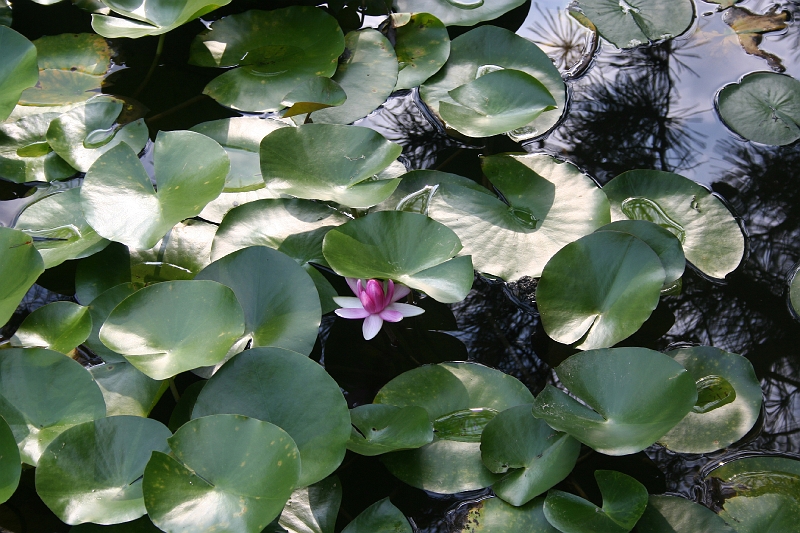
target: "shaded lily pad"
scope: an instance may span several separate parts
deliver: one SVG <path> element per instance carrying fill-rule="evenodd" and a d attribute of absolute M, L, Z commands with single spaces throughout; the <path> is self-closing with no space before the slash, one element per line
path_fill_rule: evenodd
<path fill-rule="evenodd" d="M 594 531 L 606 533 L 626 533 L 632 529 L 645 510 L 648 500 L 647 489 L 635 479 L 619 472 L 606 470 L 597 470 L 594 474 L 603 497 L 603 507 L 599 508 L 592 503 L 576 495 L 556 490 L 549 491 L 544 504 L 544 513 L 547 520 L 561 531 L 567 533 L 587 531 Z"/>
<path fill-rule="evenodd" d="M 483 500 L 469 510 L 463 527 L 457 533 L 559 533 L 546 519 L 543 512 L 544 497 L 540 497 L 521 507 L 515 507 L 498 498 L 491 498 Z"/>
<path fill-rule="evenodd" d="M 342 487 L 339 478 L 335 476 L 330 476 L 312 485 L 295 490 L 290 497 L 280 516 L 279 525 L 289 533 L 333 533 L 335 524 L 342 498 Z"/>
<path fill-rule="evenodd" d="M 565 344 L 572 344 L 581 349 L 607 348 L 635 333 L 648 318 L 657 305 L 665 278 L 664 268 L 656 252 L 644 242 L 630 234 L 611 231 L 603 231 L 588 235 L 564 247 L 553 256 L 544 268 L 536 292 L 536 299 L 545 331 L 550 338 Z"/>
<path fill-rule="evenodd" d="M 125 356 L 126 360 L 148 376 L 157 380 L 166 379 L 186 370 L 216 364 L 223 359 L 232 345 L 244 333 L 244 314 L 231 289 L 213 281 L 193 281 L 164 282 L 146 287 L 134 293 L 113 309 L 100 330 L 99 339 L 110 349 Z"/>
<path fill-rule="evenodd" d="M 481 22 L 494 19 L 516 7 L 524 3 L 524 0 L 394 0 L 393 4 L 397 11 L 402 13 L 421 12 L 431 13 L 438 18 L 446 25 L 471 26 Z"/>
<path fill-rule="evenodd" d="M 106 416 L 106 408 L 101 391 L 88 371 L 75 361 L 63 354 L 49 350 L 36 348 L 24 349 L 13 348 L 3 351 L 0 360 L 0 414 L 9 425 L 19 448 L 22 462 L 35 466 L 48 444 L 66 429 L 81 423 L 98 419 Z"/>
<path fill-rule="evenodd" d="M 221 193 L 229 168 L 227 153 L 215 141 L 198 133 L 186 131 L 168 132 L 160 131 L 156 137 L 154 149 L 154 165 L 158 191 L 154 191 L 148 175 L 133 149 L 122 142 L 98 158 L 87 173 L 81 191 L 81 202 L 86 219 L 99 234 L 111 240 L 121 242 L 134 249 L 147 249 L 153 246 L 177 223 L 198 214 L 206 204 Z"/>
<path fill-rule="evenodd" d="M 284 97 L 281 104 L 288 108 L 280 114 L 284 117 L 291 117 L 302 114 L 308 114 L 318 110 L 343 105 L 348 98 L 344 90 L 335 80 L 322 76 L 317 76 L 299 85 Z"/>
<path fill-rule="evenodd" d="M 142 476 L 152 451 L 169 452 L 167 440 L 171 435 L 170 431 L 158 421 L 135 416 L 113 416 L 73 426 L 56 437 L 43 453 L 36 470 L 36 490 L 46 505 L 63 521 L 72 525 L 87 522 L 102 524 L 116 524 L 136 519 L 146 513 L 142 492 Z"/>
<path fill-rule="evenodd" d="M 647 507 L 636 526 L 639 533 L 693 533 L 700 531 L 707 533 L 734 533 L 734 529 L 727 525 L 721 517 L 706 507 L 681 497 L 661 495 L 650 495 Z"/>
<path fill-rule="evenodd" d="M 346 92 L 347 98 L 343 105 L 320 110 L 314 113 L 313 120 L 318 123 L 341 124 L 349 124 L 365 116 L 382 104 L 394 89 L 398 78 L 398 61 L 391 43 L 378 31 L 370 29 L 349 32 L 345 37 L 345 51 L 332 78 Z"/>
<path fill-rule="evenodd" d="M 36 48 L 30 41 L 20 34 L 6 26 L 0 26 L 0 47 L 3 51 L 3 55 L 0 61 L 0 120 L 5 120 L 10 114 L 16 105 L 23 91 L 37 83 L 39 74 L 37 64 L 37 53 Z"/>
<path fill-rule="evenodd" d="M 800 138 L 800 81 L 785 75 L 768 72 L 756 72 L 744 76 L 739 82 L 727 85 L 721 89 L 717 96 L 716 106 L 723 121 L 727 127 L 748 140 L 771 145 L 788 145 Z"/>
<path fill-rule="evenodd" d="M 184 390 L 170 416 L 168 424 L 169 429 L 174 432 L 191 419 L 191 413 L 199 395 L 208 380 L 200 380 L 190 385 Z"/>
<path fill-rule="evenodd" d="M 199 395 L 192 414 L 193 418 L 222 413 L 239 414 L 270 422 L 286 431 L 298 446 L 300 457 L 300 475 L 297 487 L 307 486 L 328 476 L 338 467 L 344 456 L 350 431 L 350 419 L 346 402 L 338 386 L 319 364 L 299 354 L 279 348 L 254 348 L 241 353 L 224 365 L 207 383 Z"/>
<path fill-rule="evenodd" d="M 164 381 L 153 380 L 125 361 L 92 366 L 89 370 L 102 392 L 107 408 L 107 416 L 129 415 L 143 417 L 147 417 L 168 387 L 168 383 Z"/>
<path fill-rule="evenodd" d="M 492 485 L 493 492 L 499 497 L 515 506 L 521 506 L 543 493 L 567 477 L 575 465 L 580 451 L 580 443 L 565 433 L 561 433 L 550 428 L 545 421 L 535 418 L 531 412 L 531 405 L 520 405 L 501 412 L 487 424 L 481 436 L 481 455 L 483 463 L 493 472 L 506 475 Z"/>
<path fill-rule="evenodd" d="M 601 36 L 619 48 L 632 48 L 649 42 L 672 38 L 682 34 L 688 30 L 694 19 L 694 3 L 690 0 L 662 0 L 658 2 L 643 0 L 614 1 L 610 0 L 576 0 L 570 7 L 570 11 L 586 18 L 594 25 Z"/>
<path fill-rule="evenodd" d="M 191 44 L 189 63 L 209 67 L 236 67 L 215 78 L 206 87 L 204 92 L 223 105 L 246 111 L 276 111 L 286 106 L 281 102 L 298 86 L 317 76 L 331 77 L 336 70 L 338 58 L 344 49 L 344 37 L 335 19 L 323 10 L 308 6 L 293 6 L 269 11 L 253 10 L 225 17 L 213 23 L 209 30 L 200 33 Z"/>
<path fill-rule="evenodd" d="M 451 303 L 463 300 L 472 286 L 473 272 L 470 256 L 454 257 L 461 249 L 461 244 L 456 234 L 445 226 L 425 216 L 416 213 L 383 211 L 374 213 L 351 221 L 328 232 L 323 241 L 323 252 L 330 266 L 338 273 L 346 277 L 392 279 L 412 288 L 420 290 L 440 302 Z"/>
<path fill-rule="evenodd" d="M 34 246 L 32 238 L 23 232 L 15 229 L 0 227 L 0 278 L 3 282 L 0 286 L 0 323 L 5 324 L 13 314 L 21 300 L 40 275 L 45 270 L 43 261 L 41 256 Z"/>
<path fill-rule="evenodd" d="M 144 473 L 143 490 L 146 509 L 154 523 L 161 529 L 169 533 L 184 531 L 208 531 L 216 528 L 251 533 L 258 533 L 279 515 L 297 482 L 300 468 L 299 453 L 290 436 L 273 424 L 237 415 L 213 415 L 190 421 L 179 429 L 168 441 L 171 451 L 170 455 L 154 451 Z"/>
<path fill-rule="evenodd" d="M 566 432 L 597 451 L 609 455 L 623 455 L 635 453 L 651 445 L 679 422 L 693 407 L 697 399 L 697 392 L 692 375 L 673 359 L 663 354 L 643 348 L 617 348 L 586 351 L 571 356 L 554 369 L 565 388 L 585 403 L 580 403 L 561 390 L 549 385 L 537 397 L 533 407 L 533 415 L 544 420 L 555 429 Z"/>
<path fill-rule="evenodd" d="M 14 435 L 11 429 L 4 419 L 0 418 L 0 503 L 4 503 L 13 495 L 17 488 L 20 479 L 21 471 L 21 461 L 19 452 Z"/>
<path fill-rule="evenodd" d="M 521 71 L 528 74 L 540 82 L 551 94 L 556 101 L 557 109 L 545 112 L 530 123 L 521 128 L 511 132 L 511 137 L 518 141 L 540 136 L 554 126 L 566 108 L 566 88 L 558 70 L 548 56 L 533 43 L 502 28 L 491 26 L 480 26 L 454 39 L 451 44 L 451 53 L 444 67 L 420 87 L 420 95 L 434 113 L 440 114 L 440 102 L 457 103 L 450 94 L 452 90 L 476 80 L 487 73 L 503 69 L 511 69 Z"/>
<path fill-rule="evenodd" d="M 81 260 L 76 268 L 75 283 L 76 290 L 75 295 L 78 302 L 84 305 L 88 305 L 101 293 L 122 283 L 130 283 L 132 279 L 130 265 L 130 253 L 127 247 L 119 243 L 112 243 L 102 250 Z"/>
<path fill-rule="evenodd" d="M 396 30 L 395 50 L 399 66 L 399 71 L 395 90 L 408 89 L 418 86 L 424 82 L 444 65 L 450 53 L 450 39 L 444 24 L 436 17 L 427 12 L 420 13 L 399 13 L 391 15 L 392 25 Z"/>
<path fill-rule="evenodd" d="M 800 516 L 800 502 L 796 499 L 777 493 L 767 493 L 752 497 L 734 497 L 728 500 L 719 515 L 727 522 L 735 525 L 736 533 L 783 533 L 796 529 Z"/>
<path fill-rule="evenodd" d="M 352 427 L 350 438 L 347 445 L 348 449 L 361 455 L 374 456 L 393 451 L 418 448 L 433 441 L 434 429 L 426 410 L 421 407 L 415 406 L 398 407 L 390 405 L 376 404 L 365 404 L 352 409 L 350 413 Z"/>
<path fill-rule="evenodd" d="M 59 113 L 43 113 L 29 116 L 20 119 L 15 122 L 0 124 L 0 174 L 5 179 L 19 183 L 37 181 L 46 182 L 65 179 L 74 175 L 76 171 L 56 153 L 52 149 L 47 142 L 46 133 L 51 121 L 59 116 Z"/>
<path fill-rule="evenodd" d="M 130 252 L 131 279 L 138 283 L 192 279 L 200 271 L 211 263 L 211 247 L 217 226 L 201 221 L 190 219 L 177 224 L 152 248 L 148 250 L 134 250 Z"/>
<path fill-rule="evenodd" d="M 88 306 L 90 315 L 92 320 L 92 330 L 85 343 L 94 353 L 108 363 L 127 363 L 123 355 L 113 351 L 100 341 L 99 335 L 101 328 L 112 311 L 118 305 L 126 298 L 142 287 L 129 282 L 117 285 L 103 292 L 91 301 Z"/>
<path fill-rule="evenodd" d="M 106 247 L 109 241 L 101 237 L 86 221 L 81 210 L 81 190 L 79 186 L 66 191 L 48 196 L 30 205 L 21 213 L 14 226 L 32 237 L 41 238 L 33 243 L 44 261 L 45 268 L 56 266 L 67 260 L 84 258 L 93 255 Z"/>
<path fill-rule="evenodd" d="M 699 346 L 666 352 L 685 367 L 695 380 L 698 391 L 697 403 L 681 422 L 660 439 L 659 443 L 674 451 L 685 453 L 707 453 L 724 448 L 743 437 L 753 427 L 760 414 L 762 402 L 762 392 L 759 381 L 749 360 L 739 355 L 708 346 Z"/>
<path fill-rule="evenodd" d="M 190 21 L 229 3 L 231 0 L 144 0 L 132 2 L 128 0 L 102 0 L 113 12 L 123 17 L 101 14 L 92 14 L 92 28 L 99 34 L 105 37 L 112 38 L 124 37 L 135 38 L 151 35 L 158 35 L 166 33 Z"/>
<path fill-rule="evenodd" d="M 724 203 L 704 187 L 682 176 L 673 173 L 654 170 L 632 170 L 621 174 L 610 181 L 602 188 L 611 203 L 611 216 L 613 221 L 629 219 L 651 221 L 668 230 L 680 240 L 687 260 L 704 273 L 715 278 L 722 278 L 737 268 L 744 255 L 744 235 L 736 220 Z"/>
<path fill-rule="evenodd" d="M 88 308 L 68 301 L 56 301 L 38 308 L 28 315 L 17 330 L 11 341 L 12 346 L 31 348 L 45 348 L 66 354 L 87 339 L 92 329 L 92 322 Z"/>
<path fill-rule="evenodd" d="M 408 521 L 403 513 L 393 505 L 387 497 L 377 502 L 366 509 L 361 513 L 349 524 L 342 531 L 342 533 L 412 533 L 412 529 Z"/>

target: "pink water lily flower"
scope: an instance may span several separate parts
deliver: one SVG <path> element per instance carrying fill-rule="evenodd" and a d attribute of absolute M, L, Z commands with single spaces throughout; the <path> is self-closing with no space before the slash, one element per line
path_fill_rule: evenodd
<path fill-rule="evenodd" d="M 384 321 L 391 322 L 398 322 L 405 317 L 418 316 L 425 310 L 410 304 L 397 303 L 398 300 L 408 295 L 411 290 L 407 287 L 399 284 L 395 285 L 393 281 L 389 280 L 384 290 L 384 282 L 374 279 L 368 279 L 365 288 L 362 280 L 353 278 L 346 278 L 347 283 L 357 297 L 334 297 L 333 300 L 343 308 L 334 310 L 338 316 L 348 319 L 365 319 L 362 328 L 363 335 L 366 340 L 374 338 L 380 330 Z"/>

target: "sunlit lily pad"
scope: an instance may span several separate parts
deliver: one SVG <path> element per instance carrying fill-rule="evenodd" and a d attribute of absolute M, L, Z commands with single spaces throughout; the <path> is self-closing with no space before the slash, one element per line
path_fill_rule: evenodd
<path fill-rule="evenodd" d="M 21 463 L 20 456 L 13 432 L 4 419 L 0 418 L 0 503 L 3 503 L 11 497 L 16 490 L 20 479 L 21 471 Z"/>
<path fill-rule="evenodd" d="M 545 420 L 554 429 L 566 432 L 599 452 L 610 455 L 623 455 L 635 453 L 651 445 L 679 422 L 692 408 L 698 398 L 693 376 L 677 362 L 664 354 L 643 348 L 618 348 L 586 351 L 569 357 L 554 370 L 567 390 L 585 403 L 579 402 L 561 390 L 549 385 L 537 397 L 533 407 L 534 416 Z"/>
<path fill-rule="evenodd" d="M 336 70 L 338 57 L 344 51 L 344 37 L 335 19 L 323 10 L 308 6 L 292 6 L 287 8 L 265 11 L 252 10 L 228 16 L 214 22 L 209 29 L 199 34 L 191 45 L 190 64 L 208 67 L 234 67 L 210 82 L 203 91 L 223 105 L 247 111 L 276 111 L 286 106 L 282 102 L 289 93 L 303 83 L 318 76 L 331 77 Z"/>
<path fill-rule="evenodd" d="M 635 333 L 648 318 L 657 305 L 665 278 L 664 268 L 656 252 L 643 241 L 629 234 L 611 231 L 604 231 L 588 235 L 564 247 L 553 256 L 544 268 L 536 292 L 536 299 L 544 329 L 549 337 L 564 344 L 572 344 L 581 349 L 607 348 Z"/>
<path fill-rule="evenodd" d="M 546 519 L 543 512 L 544 497 L 540 497 L 521 507 L 515 507 L 498 498 L 490 498 L 482 500 L 470 509 L 462 527 L 457 533 L 560 533 Z"/>
<path fill-rule="evenodd" d="M 190 21 L 229 3 L 231 0 L 143 0 L 131 2 L 127 0 L 103 0 L 104 4 L 110 8 L 115 13 L 123 16 L 99 14 L 92 14 L 92 28 L 99 34 L 105 37 L 112 38 L 124 37 L 135 38 L 166 33 Z"/>
<path fill-rule="evenodd" d="M 323 252 L 330 266 L 338 273 L 346 277 L 392 279 L 412 288 L 421 290 L 438 301 L 445 303 L 452 303 L 464 299 L 472 286 L 473 276 L 472 262 L 469 256 L 454 257 L 461 249 L 461 244 L 456 234 L 445 226 L 423 215 L 414 213 L 385 211 L 374 213 L 351 221 L 328 232 L 323 241 Z"/>
<path fill-rule="evenodd" d="M 180 372 L 204 366 L 215 365 L 223 359 L 232 345 L 244 332 L 244 314 L 231 289 L 213 281 L 193 281 L 164 282 L 149 286 L 134 293 L 113 309 L 100 330 L 99 339 L 111 350 L 121 354 L 138 369 L 150 377 L 157 380 L 169 378 Z"/>
<path fill-rule="evenodd" d="M 66 354 L 85 341 L 92 329 L 92 322 L 88 308 L 68 301 L 56 301 L 38 308 L 26 317 L 10 341 L 12 346 L 31 348 L 46 348 Z"/>
<path fill-rule="evenodd" d="M 41 256 L 34 246 L 32 238 L 23 232 L 15 229 L 0 227 L 0 278 L 3 282 L 0 286 L 0 323 L 5 324 L 13 314 L 21 300 L 40 275 L 44 270 L 44 263 Z"/>
<path fill-rule="evenodd" d="M 160 131 L 156 138 L 154 149 L 154 165 L 158 191 L 154 191 L 148 175 L 133 149 L 125 143 L 119 144 L 98 158 L 88 171 L 81 190 L 81 201 L 86 220 L 102 236 L 125 244 L 133 249 L 147 249 L 153 246 L 177 223 L 198 214 L 206 204 L 221 193 L 229 168 L 229 161 L 226 153 L 215 141 L 198 133 L 185 131 L 169 132 Z"/>
<path fill-rule="evenodd" d="M 20 451 L 21 461 L 35 466 L 48 444 L 67 428 L 106 416 L 106 408 L 101 391 L 88 371 L 75 361 L 63 354 L 49 350 L 36 348 L 24 349 L 14 348 L 2 351 L 0 359 L 0 414 L 10 426 Z"/>
<path fill-rule="evenodd" d="M 28 206 L 18 217 L 15 228 L 39 239 L 34 241 L 34 245 L 44 260 L 45 268 L 56 266 L 67 260 L 88 257 L 102 250 L 108 245 L 108 241 L 100 236 L 96 232 L 86 221 L 81 210 L 81 189 L 78 187 L 46 197 Z"/>
<path fill-rule="evenodd" d="M 723 278 L 737 267 L 743 258 L 745 246 L 744 235 L 736 220 L 724 203 L 702 186 L 682 176 L 673 173 L 654 170 L 632 170 L 621 174 L 610 181 L 603 188 L 611 205 L 612 220 L 649 220 L 668 230 L 680 240 L 687 260 L 704 273 L 715 278 Z"/>
<path fill-rule="evenodd" d="M 148 250 L 132 250 L 129 255 L 131 274 L 131 280 L 139 284 L 166 281 L 193 279 L 196 274 L 211 263 L 211 248 L 217 226 L 205 222 L 192 219 L 188 219 L 175 225 L 154 247 Z"/>
<path fill-rule="evenodd" d="M 291 495 L 280 516 L 279 525 L 289 533 L 334 533 L 334 528 L 342 497 L 342 484 L 337 476 L 329 476 L 323 480 L 307 487 L 296 489 Z"/>
<path fill-rule="evenodd" d="M 605 533 L 626 533 L 632 529 L 645 510 L 648 500 L 648 494 L 646 488 L 634 478 L 619 472 L 606 470 L 597 470 L 594 474 L 603 497 L 603 505 L 601 509 L 594 504 L 576 495 L 556 490 L 549 491 L 544 504 L 544 514 L 549 522 L 563 532 L 595 531 Z"/>
<path fill-rule="evenodd" d="M 681 497 L 662 495 L 650 495 L 646 509 L 636 526 L 639 533 L 695 533 L 699 531 L 706 533 L 734 533 L 734 529 L 727 525 L 721 517 L 706 507 Z"/>
<path fill-rule="evenodd" d="M 352 409 L 350 413 L 352 428 L 350 438 L 347 445 L 348 449 L 361 455 L 372 456 L 398 450 L 418 448 L 432 441 L 434 434 L 433 425 L 429 418 L 426 410 L 421 407 L 415 406 L 398 407 L 390 405 L 376 404 L 365 404 Z"/>
<path fill-rule="evenodd" d="M 533 416 L 530 405 L 520 405 L 501 412 L 486 425 L 481 437 L 481 454 L 483 462 L 492 472 L 507 475 L 492 485 L 493 492 L 499 497 L 515 506 L 524 505 L 561 481 L 571 472 L 577 460 L 580 450 L 580 443 L 569 435 L 554 430 L 544 421 Z"/>
<path fill-rule="evenodd" d="M 208 203 L 198 216 L 198 217 L 213 223 L 220 224 L 227 213 L 233 209 L 242 205 L 260 200 L 278 198 L 282 196 L 264 186 L 253 191 L 222 193 L 215 199 Z"/>
<path fill-rule="evenodd" d="M 96 365 L 88 369 L 99 386 L 104 397 L 107 408 L 107 416 L 129 415 L 143 417 L 147 417 L 168 387 L 167 381 L 153 380 L 126 362 L 119 362 Z"/>
<path fill-rule="evenodd" d="M 397 81 L 399 65 L 394 50 L 389 40 L 376 30 L 366 29 L 347 33 L 345 37 L 345 51 L 332 79 L 339 84 L 348 97 L 343 105 L 320 110 L 311 115 L 315 123 L 349 124 L 365 116 L 382 104 L 393 91 Z"/>
<path fill-rule="evenodd" d="M 390 502 L 389 498 L 384 498 L 367 508 L 342 530 L 342 533 L 412 533 L 412 529 L 404 514 Z"/>
<path fill-rule="evenodd" d="M 732 130 L 746 139 L 769 145 L 788 145 L 800 138 L 800 81 L 786 75 L 768 72 L 755 72 L 745 76 L 737 83 L 726 85 L 717 96 L 717 108 L 724 123 Z"/>
<path fill-rule="evenodd" d="M 588 19 L 597 29 L 600 35 L 619 48 L 630 48 L 651 42 L 676 37 L 688 30 L 694 19 L 694 3 L 690 0 L 661 0 L 654 2 L 647 0 L 623 0 L 619 1 L 607 0 L 577 0 L 570 5 L 570 10 Z"/>
<path fill-rule="evenodd" d="M 80 424 L 70 428 L 59 435 L 50 443 L 40 459 L 36 472 L 36 490 L 44 502 L 62 521 L 72 525 L 86 522 L 113 524 L 125 522 L 138 518 L 146 513 L 142 492 L 142 476 L 152 451 L 169 452 L 167 440 L 172 434 L 164 425 L 155 420 L 133 416 L 114 416 Z"/>
<path fill-rule="evenodd" d="M 762 455 L 753 457 L 746 457 L 725 462 L 720 466 L 714 469 L 707 476 L 711 478 L 717 478 L 713 481 L 723 484 L 721 488 L 729 488 L 733 490 L 727 492 L 726 497 L 733 495 L 744 497 L 753 497 L 767 493 L 776 493 L 788 496 L 800 502 L 800 462 L 796 458 Z"/>
<path fill-rule="evenodd" d="M 46 139 L 46 132 L 52 120 L 58 117 L 60 113 L 44 113 L 32 115 L 10 123 L 0 124 L 0 174 L 5 179 L 19 183 L 37 181 L 46 182 L 65 179 L 74 175 L 76 171 L 56 153 L 51 148 Z"/>
<path fill-rule="evenodd" d="M 444 24 L 436 17 L 427 12 L 420 13 L 399 13 L 391 15 L 392 24 L 396 32 L 395 50 L 399 64 L 399 71 L 395 90 L 408 89 L 418 86 L 439 70 L 445 64 L 450 52 L 450 39 Z"/>
<path fill-rule="evenodd" d="M 25 89 L 36 84 L 39 74 L 37 64 L 37 52 L 35 47 L 30 41 L 20 34 L 6 26 L 0 26 L 0 48 L 3 52 L 0 62 L 0 120 L 5 120 L 17 104 L 21 94 Z"/>
<path fill-rule="evenodd" d="M 524 3 L 524 0 L 394 0 L 393 4 L 397 11 L 402 13 L 421 12 L 431 13 L 442 21 L 445 25 L 472 26 L 478 23 L 494 19 L 516 7 Z"/>
<path fill-rule="evenodd" d="M 556 101 L 556 109 L 542 113 L 539 117 L 520 129 L 511 132 L 511 137 L 518 141 L 542 135 L 556 124 L 565 109 L 566 99 L 566 88 L 559 72 L 547 55 L 533 43 L 502 28 L 491 26 L 480 26 L 454 39 L 451 44 L 451 53 L 444 67 L 420 87 L 420 94 L 425 103 L 436 113 L 440 113 L 440 102 L 458 104 L 450 94 L 451 90 L 472 82 L 486 74 L 503 69 L 511 69 L 521 71 L 528 74 L 540 82 L 551 94 Z"/>
<path fill-rule="evenodd" d="M 400 163 L 393 163 L 400 154 L 402 148 L 371 129 L 362 127 L 324 124 L 309 124 L 294 128 L 285 128 L 277 130 L 265 137 L 261 143 L 261 171 L 268 188 L 276 192 L 306 199 L 330 200 L 351 207 L 368 207 L 382 201 L 392 193 L 399 183 L 398 175 L 406 171 Z M 397 172 L 394 165 L 400 165 L 402 171 Z"/>
<path fill-rule="evenodd" d="M 308 114 L 318 110 L 343 105 L 347 99 L 347 94 L 337 82 L 324 76 L 317 76 L 306 81 L 296 87 L 284 97 L 281 104 L 288 108 L 280 114 L 284 117 L 291 117 L 303 114 Z"/>
<path fill-rule="evenodd" d="M 110 349 L 100 341 L 99 334 L 102 326 L 114 308 L 118 305 L 126 298 L 142 287 L 126 282 L 113 287 L 103 292 L 93 299 L 88 306 L 90 315 L 92 319 L 92 330 L 88 338 L 85 343 L 94 353 L 108 363 L 126 363 L 126 359 L 120 354 Z"/>
<path fill-rule="evenodd" d="M 230 530 L 245 533 L 258 533 L 279 515 L 297 482 L 300 469 L 299 453 L 290 436 L 275 425 L 263 421 L 236 415 L 214 415 L 193 420 L 181 427 L 168 441 L 171 451 L 170 455 L 155 451 L 145 469 L 143 484 L 145 504 L 149 516 L 160 529 L 169 533 L 196 531 Z"/>

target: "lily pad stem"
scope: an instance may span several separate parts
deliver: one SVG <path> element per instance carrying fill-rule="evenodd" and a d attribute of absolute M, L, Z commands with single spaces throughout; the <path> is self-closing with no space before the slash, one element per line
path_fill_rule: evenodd
<path fill-rule="evenodd" d="M 157 66 L 162 53 L 166 34 L 165 33 L 160 35 L 157 45 L 156 52 L 150 67 L 145 77 L 132 96 L 134 98 L 138 98 L 139 94 L 142 92 L 149 82 Z"/>

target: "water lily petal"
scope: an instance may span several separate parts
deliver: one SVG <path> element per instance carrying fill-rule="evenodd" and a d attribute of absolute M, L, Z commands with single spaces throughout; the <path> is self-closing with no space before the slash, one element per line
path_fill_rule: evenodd
<path fill-rule="evenodd" d="M 348 285 L 354 294 L 357 295 L 359 294 L 358 286 L 358 282 L 361 281 L 357 278 L 345 278 L 346 281 Z"/>
<path fill-rule="evenodd" d="M 383 310 L 379 315 L 382 319 L 388 322 L 398 322 L 402 320 L 403 316 L 401 312 L 387 308 L 387 309 Z"/>
<path fill-rule="evenodd" d="M 363 309 L 363 306 L 359 298 L 353 297 L 346 297 L 338 296 L 331 298 L 340 306 L 346 308 L 358 308 Z"/>
<path fill-rule="evenodd" d="M 380 330 L 383 324 L 383 319 L 379 315 L 375 314 L 370 314 L 364 321 L 362 328 L 362 332 L 365 340 L 370 340 L 376 336 Z"/>
<path fill-rule="evenodd" d="M 360 307 L 358 308 L 344 308 L 336 309 L 335 312 L 340 317 L 348 319 L 359 319 L 369 317 L 370 315 L 367 311 Z"/>
<path fill-rule="evenodd" d="M 375 308 L 371 308 L 365 304 L 364 308 L 373 313 L 378 313 L 384 309 L 386 304 L 385 299 L 383 283 L 375 279 L 371 279 L 367 281 L 366 293 Z"/>
<path fill-rule="evenodd" d="M 391 298 L 390 302 L 396 302 L 401 299 L 408 295 L 412 290 L 408 287 L 397 283 L 394 287 L 394 292 Z"/>
<path fill-rule="evenodd" d="M 388 280 L 386 292 L 384 301 L 384 305 L 387 305 L 395 300 L 391 299 L 393 298 L 394 292 L 394 284 L 393 280 Z"/>
<path fill-rule="evenodd" d="M 393 303 L 389 305 L 385 309 L 399 312 L 403 317 L 407 317 L 416 316 L 422 314 L 425 310 L 419 307 L 413 305 L 400 303 Z"/>

